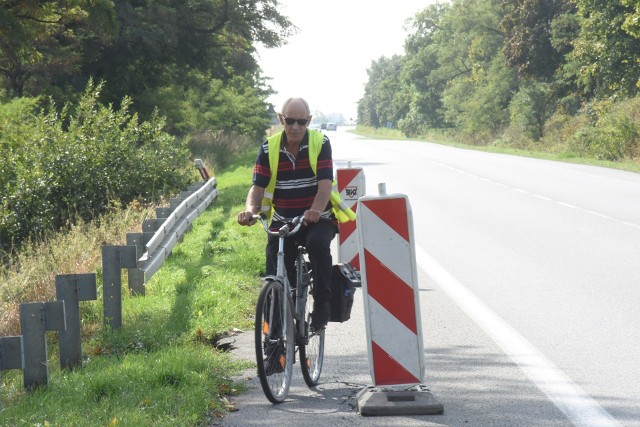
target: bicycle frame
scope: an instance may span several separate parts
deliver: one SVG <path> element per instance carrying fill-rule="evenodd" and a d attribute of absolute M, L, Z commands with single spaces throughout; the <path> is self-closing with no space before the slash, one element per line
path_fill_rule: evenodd
<path fill-rule="evenodd" d="M 284 292 L 288 303 L 284 305 L 285 309 L 292 310 L 295 324 L 300 326 L 296 332 L 296 339 L 304 337 L 304 325 L 301 325 L 301 304 L 307 301 L 301 301 L 303 292 L 297 292 L 296 302 L 292 298 L 292 288 L 286 272 L 284 254 L 284 239 L 289 236 L 296 234 L 302 226 L 303 222 L 302 216 L 296 217 L 289 223 L 285 224 L 276 231 L 270 231 L 266 218 L 256 214 L 253 218 L 260 221 L 267 234 L 271 236 L 277 236 L 279 240 L 277 258 L 276 276 L 270 276 L 284 285 Z M 283 315 L 287 315 L 286 311 Z"/>

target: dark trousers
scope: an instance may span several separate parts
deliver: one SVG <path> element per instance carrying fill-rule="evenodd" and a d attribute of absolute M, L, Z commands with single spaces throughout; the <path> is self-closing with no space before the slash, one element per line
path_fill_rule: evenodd
<path fill-rule="evenodd" d="M 295 261 L 298 253 L 297 246 L 301 243 L 306 247 L 310 262 L 315 285 L 314 299 L 316 303 L 326 303 L 330 302 L 331 290 L 330 285 L 332 265 L 332 258 L 330 247 L 332 241 L 337 231 L 335 225 L 329 221 L 318 221 L 320 222 L 305 226 L 295 235 L 285 239 L 284 251 L 287 276 L 292 286 L 296 286 L 296 276 Z M 269 236 L 266 248 L 266 275 L 275 275 L 277 268 L 277 257 L 279 237 Z"/>

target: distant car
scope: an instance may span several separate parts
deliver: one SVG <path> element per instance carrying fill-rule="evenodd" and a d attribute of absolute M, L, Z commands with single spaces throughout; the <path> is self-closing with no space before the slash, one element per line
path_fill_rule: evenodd
<path fill-rule="evenodd" d="M 321 124 L 319 123 L 313 123 L 309 125 L 310 129 L 320 131 L 321 129 Z"/>
<path fill-rule="evenodd" d="M 334 123 L 329 122 L 326 126 L 326 130 L 337 130 L 337 125 Z"/>

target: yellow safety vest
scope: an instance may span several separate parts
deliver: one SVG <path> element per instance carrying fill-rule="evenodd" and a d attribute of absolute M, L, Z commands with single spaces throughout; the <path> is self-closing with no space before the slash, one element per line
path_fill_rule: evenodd
<path fill-rule="evenodd" d="M 265 190 L 264 197 L 262 201 L 261 211 L 270 219 L 274 210 L 272 204 L 273 194 L 275 189 L 279 160 L 282 132 L 280 132 L 268 138 L 269 165 L 271 172 L 270 180 Z M 337 182 L 333 180 L 330 198 L 333 213 L 337 220 L 342 223 L 356 220 L 356 215 L 340 198 L 339 192 L 337 190 Z M 320 132 L 313 130 L 308 130 L 309 136 L 309 159 L 312 170 L 317 176 L 317 162 L 322 146 L 324 135 Z"/>

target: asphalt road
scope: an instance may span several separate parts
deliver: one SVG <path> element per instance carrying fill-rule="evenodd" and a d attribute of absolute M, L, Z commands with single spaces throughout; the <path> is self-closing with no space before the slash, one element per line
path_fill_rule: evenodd
<path fill-rule="evenodd" d="M 356 410 L 355 394 L 370 384 L 361 290 L 357 293 L 351 321 L 328 325 L 325 365 L 320 384 L 314 389 L 307 388 L 297 370 L 289 402 L 271 406 L 263 395 L 252 369 L 239 378 L 249 386 L 248 392 L 233 399 L 238 409 L 217 423 L 224 426 L 329 425 L 409 426 L 430 425 L 514 426 L 519 425 L 640 426 L 640 312 L 635 308 L 640 301 L 640 175 L 608 169 L 486 153 L 418 142 L 366 140 L 339 129 L 328 133 L 333 143 L 335 167 L 363 167 L 369 195 L 378 195 L 378 183 L 385 183 L 387 193 L 407 194 L 412 208 L 426 364 L 425 384 L 445 408 L 443 415 L 363 417 Z M 234 356 L 254 360 L 251 332 L 234 336 Z"/>

